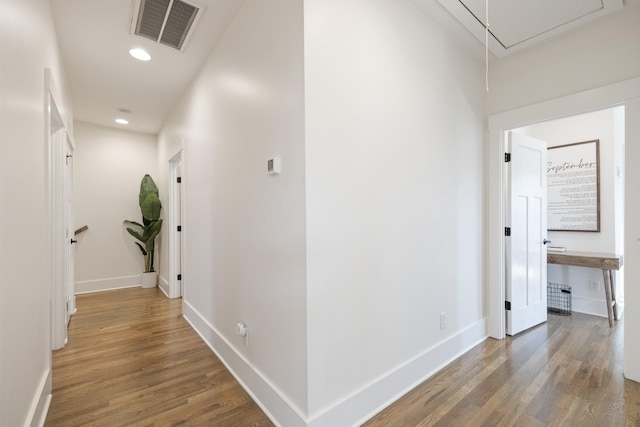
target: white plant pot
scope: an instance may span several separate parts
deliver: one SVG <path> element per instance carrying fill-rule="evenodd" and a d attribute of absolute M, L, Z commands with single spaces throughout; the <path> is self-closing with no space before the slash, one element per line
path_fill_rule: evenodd
<path fill-rule="evenodd" d="M 141 274 L 141 286 L 144 288 L 153 288 L 157 286 L 157 272 L 146 272 Z"/>

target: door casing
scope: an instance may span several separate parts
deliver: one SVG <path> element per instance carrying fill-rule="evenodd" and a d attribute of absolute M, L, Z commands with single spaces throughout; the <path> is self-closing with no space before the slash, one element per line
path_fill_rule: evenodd
<path fill-rule="evenodd" d="M 640 138 L 635 129 L 631 135 L 629 122 L 640 121 L 640 110 L 628 108 L 633 99 L 640 97 L 640 77 L 613 84 L 490 116 L 488 121 L 489 133 L 488 155 L 487 248 L 487 264 L 488 296 L 487 307 L 488 311 L 487 330 L 489 336 L 498 339 L 505 339 L 505 318 L 504 314 L 505 294 L 505 251 L 504 232 L 505 222 L 503 213 L 505 209 L 505 199 L 503 190 L 507 179 L 504 166 L 504 150 L 507 131 L 541 122 L 622 105 L 626 105 L 627 117 L 625 124 L 627 141 Z M 629 252 L 628 245 L 639 236 L 632 235 L 632 227 L 625 227 L 625 252 Z M 640 280 L 640 275 L 633 277 L 634 272 L 626 269 L 626 283 L 633 283 Z M 625 294 L 628 301 L 632 300 L 633 292 L 625 284 Z M 627 155 L 625 159 L 626 165 L 632 166 L 634 161 L 640 160 Z M 628 185 L 625 196 L 627 204 L 630 199 L 630 189 Z M 625 361 L 628 356 L 625 346 Z M 629 172 L 629 166 L 624 168 Z"/>

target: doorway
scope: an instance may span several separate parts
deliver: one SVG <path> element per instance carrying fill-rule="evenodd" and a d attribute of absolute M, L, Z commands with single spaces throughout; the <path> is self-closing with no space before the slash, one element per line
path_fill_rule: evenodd
<path fill-rule="evenodd" d="M 181 150 L 169 160 L 169 279 L 169 289 L 167 293 L 170 298 L 180 298 L 183 294 L 183 281 L 182 277 L 183 255 L 183 227 L 182 220 L 183 216 L 182 165 L 182 150 Z"/>
<path fill-rule="evenodd" d="M 506 177 L 503 170 L 504 154 L 504 136 L 506 131 L 512 129 L 559 118 L 620 105 L 625 105 L 625 140 L 629 142 L 625 147 L 625 162 L 628 182 L 635 182 L 640 179 L 640 171 L 636 172 L 632 166 L 640 161 L 640 148 L 637 143 L 640 139 L 640 78 L 629 80 L 507 112 L 494 115 L 489 118 L 488 189 L 488 236 L 487 240 L 488 316 L 488 336 L 502 340 L 505 336 L 504 303 L 505 299 L 504 282 L 505 278 L 504 211 L 505 202 L 503 192 Z M 625 259 L 636 259 L 640 258 L 640 222 L 634 219 L 640 216 L 640 195 L 626 187 L 625 192 L 625 216 L 628 220 L 625 226 Z M 631 335 L 633 328 L 625 328 L 625 377 L 640 381 L 640 366 L 631 362 L 640 358 L 640 344 L 635 344 Z M 626 311 L 625 322 L 633 324 L 640 323 L 640 289 L 635 289 L 631 286 L 625 286 Z M 633 265 L 639 263 L 627 263 L 625 270 L 626 284 L 640 281 L 640 265 Z"/>
<path fill-rule="evenodd" d="M 49 69 L 45 73 L 45 83 L 46 103 L 45 107 L 46 145 L 47 207 L 50 220 L 46 227 L 51 256 L 49 262 L 49 270 L 52 284 L 51 297 L 51 349 L 63 348 L 67 339 L 67 325 L 75 307 L 73 264 L 73 173 L 73 143 L 66 129 L 64 120 L 59 108 L 59 98 L 55 83 Z"/>
<path fill-rule="evenodd" d="M 562 217 L 556 215 L 551 228 L 560 229 L 563 221 L 577 220 L 575 213 L 589 211 L 592 215 L 589 219 L 598 220 L 585 228 L 593 231 L 578 231 L 576 223 L 565 227 L 576 231 L 548 231 L 547 236 L 551 247 L 562 248 L 568 251 L 619 254 L 624 254 L 624 106 L 613 107 L 535 124 L 517 129 L 517 132 L 545 141 L 550 149 L 571 144 L 575 147 L 579 145 L 588 144 L 596 148 L 597 164 L 597 174 L 592 175 L 597 183 L 591 194 L 585 193 L 589 180 L 584 178 L 585 172 L 572 173 L 570 181 L 574 184 L 564 186 L 565 200 L 574 202 L 573 213 L 558 209 L 563 212 Z M 566 266 L 551 264 L 548 267 L 548 282 L 571 286 L 572 310 L 576 312 L 608 318 L 602 271 L 598 269 Z M 618 271 L 614 271 L 617 287 L 616 291 L 618 306 L 623 304 L 624 266 Z"/>

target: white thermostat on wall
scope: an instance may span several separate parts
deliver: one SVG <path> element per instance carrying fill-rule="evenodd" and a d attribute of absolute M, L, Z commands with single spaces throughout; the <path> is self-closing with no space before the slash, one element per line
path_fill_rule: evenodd
<path fill-rule="evenodd" d="M 268 174 L 273 175 L 279 175 L 281 172 L 281 159 L 280 155 L 277 155 L 267 160 L 267 170 Z"/>

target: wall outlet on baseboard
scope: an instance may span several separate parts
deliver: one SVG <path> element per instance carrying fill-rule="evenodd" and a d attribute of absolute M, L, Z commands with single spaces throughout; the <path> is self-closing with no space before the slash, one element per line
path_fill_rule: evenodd
<path fill-rule="evenodd" d="M 600 282 L 595 280 L 590 280 L 589 283 L 589 290 L 595 292 L 601 291 L 600 290 Z"/>
<path fill-rule="evenodd" d="M 446 312 L 441 312 L 440 315 L 440 329 L 445 329 L 446 327 Z"/>

